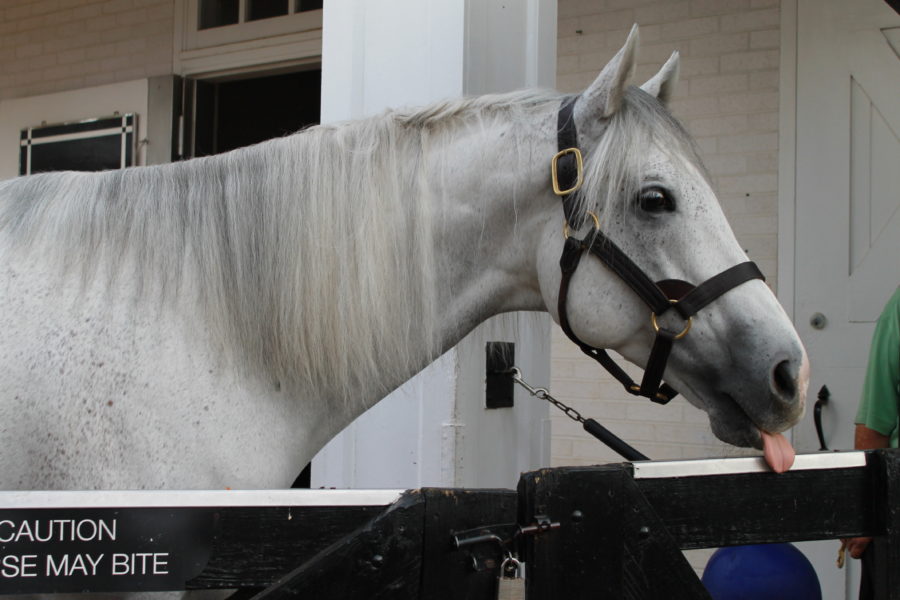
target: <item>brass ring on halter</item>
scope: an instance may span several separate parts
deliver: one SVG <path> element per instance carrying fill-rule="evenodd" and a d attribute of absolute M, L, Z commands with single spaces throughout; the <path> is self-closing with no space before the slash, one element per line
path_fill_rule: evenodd
<path fill-rule="evenodd" d="M 599 231 L 600 227 L 600 221 L 598 216 L 594 213 L 590 211 L 587 211 L 587 215 L 591 217 L 594 223 L 594 229 Z M 568 239 L 570 235 L 570 230 L 568 221 L 564 222 L 563 234 L 565 239 Z"/>
<path fill-rule="evenodd" d="M 551 180 L 554 193 L 559 196 L 565 196 L 575 192 L 580 189 L 583 183 L 583 158 L 580 149 L 572 147 L 562 150 L 553 156 L 551 160 Z M 576 175 L 576 180 L 570 188 L 566 189 L 561 189 L 558 177 L 558 163 L 559 159 L 567 155 L 573 155 L 575 159 Z"/>
<path fill-rule="evenodd" d="M 673 340 L 679 340 L 683 338 L 690 330 L 692 326 L 692 317 L 688 317 L 686 324 L 684 328 L 681 332 L 674 336 Z M 657 320 L 657 315 L 651 312 L 651 322 L 655 332 L 659 333 L 660 329 Z M 675 304 L 678 302 L 674 299 L 669 299 L 670 303 Z"/>

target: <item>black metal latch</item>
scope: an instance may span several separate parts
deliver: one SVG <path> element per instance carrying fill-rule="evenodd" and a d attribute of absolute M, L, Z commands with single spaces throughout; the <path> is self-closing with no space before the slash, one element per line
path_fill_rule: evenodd
<path fill-rule="evenodd" d="M 488 542 L 497 544 L 501 549 L 506 550 L 508 546 L 514 541 L 519 531 L 519 527 L 517 523 L 506 523 L 486 526 L 454 533 L 452 537 L 452 543 L 455 548 L 460 549 L 465 547 Z"/>
<path fill-rule="evenodd" d="M 511 549 L 518 534 L 519 527 L 517 523 L 506 523 L 479 527 L 452 533 L 451 542 L 454 548 L 461 550 L 466 548 L 469 562 L 473 571 L 491 570 L 499 569 L 504 557 L 511 556 Z"/>
<path fill-rule="evenodd" d="M 560 522 L 555 522 L 545 515 L 536 515 L 534 523 L 526 526 L 519 527 L 518 535 L 541 535 L 560 528 Z"/>
<path fill-rule="evenodd" d="M 476 571 L 496 568 L 498 564 L 497 559 L 507 557 L 515 564 L 517 569 L 523 565 L 512 557 L 516 554 L 515 547 L 520 537 L 525 536 L 540 535 L 560 528 L 560 523 L 552 521 L 549 517 L 542 515 L 537 515 L 532 524 L 521 526 L 517 523 L 508 523 L 485 526 L 453 533 L 451 539 L 453 547 L 457 549 L 471 548 L 470 556 L 472 568 Z M 485 550 L 484 545 L 488 545 L 491 550 Z"/>
<path fill-rule="evenodd" d="M 516 523 L 499 524 L 486 526 L 454 533 L 452 537 L 453 547 L 459 549 L 469 546 L 488 542 L 497 544 L 502 550 L 510 550 L 510 546 L 521 536 L 528 535 L 540 535 L 560 528 L 560 522 L 551 520 L 548 516 L 542 515 L 534 516 L 534 522 L 528 525 L 521 526 Z"/>

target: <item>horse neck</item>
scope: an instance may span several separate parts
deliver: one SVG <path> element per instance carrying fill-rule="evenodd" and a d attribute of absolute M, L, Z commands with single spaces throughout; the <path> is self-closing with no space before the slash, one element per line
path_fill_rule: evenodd
<path fill-rule="evenodd" d="M 514 127 L 476 124 L 425 145 L 425 133 L 404 137 L 388 124 L 374 120 L 345 128 L 320 128 L 232 154 L 171 165 L 98 175 L 52 175 L 45 180 L 55 185 L 41 193 L 46 211 L 23 200 L 22 210 L 42 232 L 43 245 L 62 254 L 76 252 L 89 271 L 103 260 L 114 261 L 113 273 L 131 272 L 120 257 L 133 257 L 144 291 L 168 296 L 183 282 L 200 296 L 198 321 L 209 324 L 216 347 L 233 349 L 237 360 L 266 379 L 299 389 L 317 389 L 322 396 L 370 404 L 405 381 L 485 319 L 503 311 L 541 309 L 533 260 L 541 209 L 537 200 L 547 175 L 526 156 L 533 141 Z M 357 138 L 372 159 L 362 163 L 337 155 Z M 42 179 L 17 182 L 18 198 L 32 198 Z M 100 252 L 91 252 L 96 239 L 103 241 Z M 367 179 L 357 176 L 361 166 L 370 173 Z M 382 145 L 397 152 L 380 153 Z"/>
<path fill-rule="evenodd" d="M 431 161 L 452 176 L 434 175 L 438 205 L 435 211 L 434 236 L 436 269 L 442 276 L 436 283 L 440 309 L 442 348 L 449 348 L 480 323 L 497 314 L 519 310 L 546 310 L 538 285 L 536 259 L 537 251 L 547 220 L 554 217 L 555 204 L 546 200 L 546 165 L 534 156 L 543 156 L 534 148 L 543 148 L 544 134 L 537 139 L 534 131 L 526 131 L 512 124 L 500 124 L 484 129 L 480 126 L 446 144 Z M 551 143 L 546 141 L 547 156 L 553 155 Z"/>

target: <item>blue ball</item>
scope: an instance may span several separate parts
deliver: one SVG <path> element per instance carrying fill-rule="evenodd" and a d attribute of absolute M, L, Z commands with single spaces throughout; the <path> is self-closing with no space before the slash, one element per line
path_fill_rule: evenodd
<path fill-rule="evenodd" d="M 822 600 L 821 587 L 812 565 L 799 549 L 790 544 L 768 544 L 721 548 L 712 555 L 704 571 L 702 581 L 714 600 Z"/>

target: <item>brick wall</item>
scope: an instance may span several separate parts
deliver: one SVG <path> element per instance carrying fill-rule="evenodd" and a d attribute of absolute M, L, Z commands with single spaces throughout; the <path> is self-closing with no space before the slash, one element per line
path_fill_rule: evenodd
<path fill-rule="evenodd" d="M 0 99 L 16 98 L 143 78 L 172 73 L 174 0 L 4 0 L 0 6 Z"/>
<path fill-rule="evenodd" d="M 559 0 L 558 87 L 564 91 L 577 91 L 586 87 L 622 44 L 632 24 L 639 23 L 641 42 L 636 80 L 640 83 L 653 75 L 674 49 L 681 53 L 681 78 L 671 108 L 697 140 L 720 200 L 741 244 L 767 275 L 770 286 L 776 282 L 777 222 L 777 164 L 780 13 L 777 0 Z M 733 455 L 747 452 L 721 443 L 711 433 L 706 416 L 679 397 L 665 407 L 631 397 L 555 328 L 552 353 L 552 391 L 587 415 L 593 416 L 654 459 Z M 579 426 L 559 414 L 553 414 L 552 464 L 580 465 L 619 460 L 617 456 L 584 433 Z"/>

